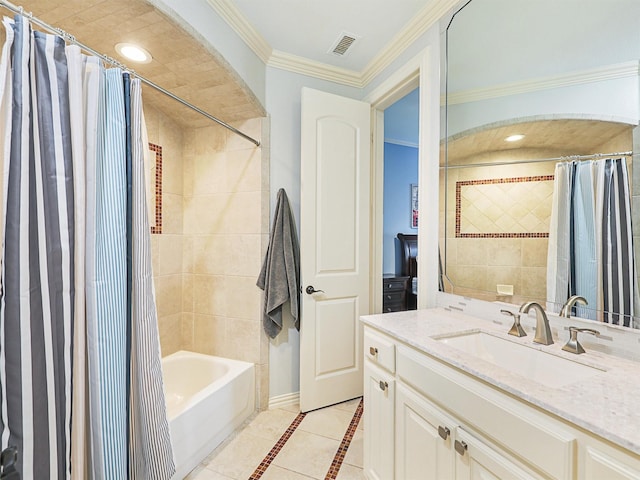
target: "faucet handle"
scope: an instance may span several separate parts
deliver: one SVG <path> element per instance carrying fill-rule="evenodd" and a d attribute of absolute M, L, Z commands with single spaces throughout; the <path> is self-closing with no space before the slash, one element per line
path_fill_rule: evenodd
<path fill-rule="evenodd" d="M 584 328 L 579 328 L 574 326 L 570 326 L 569 329 L 570 334 L 570 338 L 568 342 L 562 347 L 562 350 L 570 352 L 570 353 L 579 354 L 585 353 L 584 349 L 577 339 L 577 336 L 579 332 L 591 334 L 596 336 L 600 336 L 600 332 L 594 329 Z"/>
<path fill-rule="evenodd" d="M 516 314 L 508 310 L 500 310 L 501 313 L 505 315 L 509 315 L 513 317 L 514 322 L 511 328 L 507 334 L 520 337 L 526 336 L 526 332 L 524 330 L 521 326 L 520 321 L 520 314 Z"/>

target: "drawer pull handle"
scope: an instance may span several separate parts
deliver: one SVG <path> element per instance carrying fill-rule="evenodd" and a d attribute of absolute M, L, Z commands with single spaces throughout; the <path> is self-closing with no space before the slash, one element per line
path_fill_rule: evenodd
<path fill-rule="evenodd" d="M 444 440 L 447 440 L 450 434 L 450 429 L 447 427 L 439 426 L 438 429 L 438 433 L 440 437 Z"/>
<path fill-rule="evenodd" d="M 464 455 L 468 448 L 468 446 L 466 442 L 456 440 L 454 444 L 455 449 L 457 453 L 463 456 L 465 456 Z"/>
<path fill-rule="evenodd" d="M 381 380 L 379 382 L 379 386 L 382 391 L 384 391 L 388 389 L 388 383 Z"/>
<path fill-rule="evenodd" d="M 375 356 L 378 354 L 378 349 L 375 347 L 370 347 L 369 350 L 370 355 Z"/>

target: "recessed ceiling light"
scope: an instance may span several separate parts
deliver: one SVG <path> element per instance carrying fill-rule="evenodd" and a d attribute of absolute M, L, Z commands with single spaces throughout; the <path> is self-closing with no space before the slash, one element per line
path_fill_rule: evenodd
<path fill-rule="evenodd" d="M 510 142 L 515 142 L 521 140 L 526 136 L 522 134 L 515 134 L 505 138 L 505 141 Z"/>
<path fill-rule="evenodd" d="M 129 43 L 118 43 L 115 47 L 116 51 L 121 55 L 130 60 L 140 63 L 147 63 L 151 62 L 152 58 L 150 53 L 144 49 L 136 45 Z"/>

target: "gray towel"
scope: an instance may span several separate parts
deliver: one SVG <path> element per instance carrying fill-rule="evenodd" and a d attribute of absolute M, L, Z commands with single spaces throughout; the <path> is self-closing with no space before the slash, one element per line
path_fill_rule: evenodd
<path fill-rule="evenodd" d="M 263 328 L 272 339 L 282 330 L 282 306 L 290 300 L 290 309 L 295 322 L 295 327 L 299 330 L 300 326 L 299 309 L 300 275 L 300 255 L 295 220 L 291 212 L 288 199 L 284 189 L 279 189 L 277 196 L 277 203 L 268 248 L 260 274 L 256 285 L 264 291 Z"/>

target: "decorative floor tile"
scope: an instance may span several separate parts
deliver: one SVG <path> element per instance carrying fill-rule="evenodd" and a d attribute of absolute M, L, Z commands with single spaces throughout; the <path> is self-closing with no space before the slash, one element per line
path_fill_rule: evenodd
<path fill-rule="evenodd" d="M 235 480 L 244 480 L 248 479 L 256 467 L 267 454 L 273 446 L 273 441 L 247 433 L 248 432 L 242 431 L 221 451 L 213 458 L 209 462 L 205 467 L 214 472 L 230 477 Z"/>
<path fill-rule="evenodd" d="M 364 432 L 357 428 L 350 443 L 346 454 L 344 460 L 344 464 L 348 464 L 363 469 L 363 460 Z"/>
<path fill-rule="evenodd" d="M 365 480 L 362 468 L 355 467 L 347 464 L 343 464 L 338 473 L 336 480 Z"/>
<path fill-rule="evenodd" d="M 363 434 L 361 417 L 363 410 L 363 401 L 360 398 L 307 413 L 300 413 L 298 404 L 259 413 L 209 455 L 185 480 L 328 480 L 341 480 L 362 479 Z"/>
<path fill-rule="evenodd" d="M 289 442 L 287 442 L 273 462 L 274 465 L 306 475 L 310 476 L 316 479 L 324 479 L 326 474 L 330 468 L 336 452 L 340 445 L 339 441 L 315 434 L 300 430 L 297 430 L 292 436 Z"/>
<path fill-rule="evenodd" d="M 363 411 L 363 402 L 360 401 L 348 427 L 345 433 L 339 448 L 335 455 L 330 468 L 326 475 L 325 480 L 334 480 L 337 476 L 349 451 L 350 445 L 357 431 L 357 426 L 360 422 Z"/>
<path fill-rule="evenodd" d="M 289 470 L 280 467 L 276 465 L 271 465 L 267 470 L 261 477 L 262 480 L 313 480 L 313 477 L 308 476 Z"/>
<path fill-rule="evenodd" d="M 342 439 L 353 417 L 353 414 L 335 407 L 329 407 L 309 412 L 308 412 L 305 418 L 300 425 L 300 430 L 338 440 Z"/>

